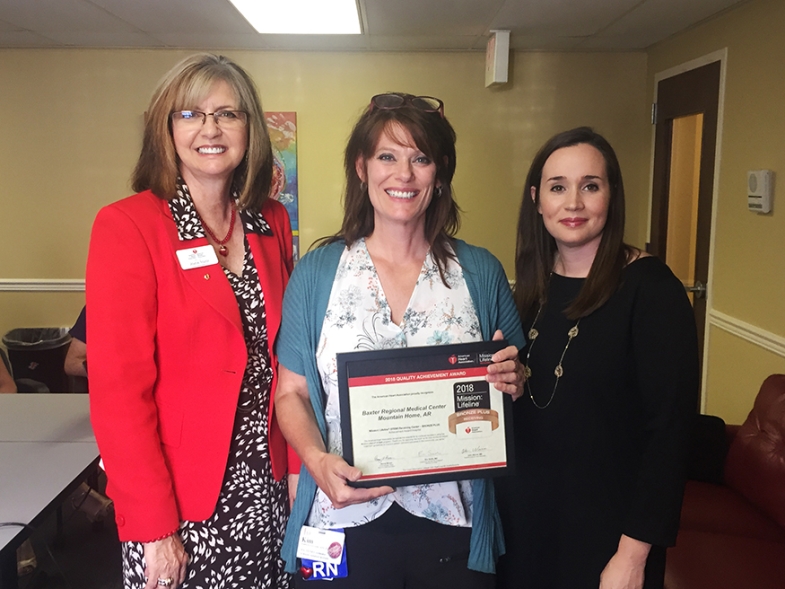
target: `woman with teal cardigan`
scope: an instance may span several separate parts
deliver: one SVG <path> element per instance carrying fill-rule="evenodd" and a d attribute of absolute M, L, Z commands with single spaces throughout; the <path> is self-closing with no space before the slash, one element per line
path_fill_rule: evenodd
<path fill-rule="evenodd" d="M 376 95 L 354 128 L 344 156 L 347 179 L 344 222 L 340 232 L 303 258 L 294 271 L 285 297 L 282 324 L 277 344 L 280 372 L 275 409 L 285 436 L 304 461 L 282 552 L 288 571 L 298 573 L 297 546 L 302 526 L 344 530 L 348 572 L 332 581 L 331 588 L 388 587 L 478 588 L 493 587 L 496 558 L 504 552 L 503 537 L 491 480 L 456 481 L 399 487 L 356 488 L 348 485 L 362 474 L 343 460 L 335 356 L 339 352 L 459 343 L 506 338 L 510 345 L 494 355 L 485 380 L 515 399 L 522 395 L 523 373 L 516 354 L 525 342 L 502 265 L 487 251 L 454 238 L 458 225 L 458 209 L 450 186 L 455 170 L 455 134 L 438 99 L 397 93 Z M 301 588 L 312 570 L 303 566 L 294 583 Z"/>

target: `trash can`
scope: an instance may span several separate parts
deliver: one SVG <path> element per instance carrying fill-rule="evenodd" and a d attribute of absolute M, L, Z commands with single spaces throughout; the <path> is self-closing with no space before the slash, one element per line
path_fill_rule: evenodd
<path fill-rule="evenodd" d="M 69 393 L 69 381 L 64 369 L 64 363 L 71 337 L 67 328 L 18 328 L 10 331 L 3 336 L 2 341 L 8 351 L 8 355 L 13 369 L 14 378 L 18 379 L 27 378 L 42 382 L 47 386 L 52 393 Z"/>

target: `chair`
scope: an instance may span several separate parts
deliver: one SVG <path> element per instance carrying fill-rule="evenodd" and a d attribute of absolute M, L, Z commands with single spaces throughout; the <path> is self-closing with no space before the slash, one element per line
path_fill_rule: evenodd
<path fill-rule="evenodd" d="M 14 379 L 19 393 L 50 393 L 49 388 L 42 382 L 26 378 L 19 379 Z M 0 348 L 0 357 L 9 373 L 13 378 L 13 372 L 11 364 L 4 349 Z"/>

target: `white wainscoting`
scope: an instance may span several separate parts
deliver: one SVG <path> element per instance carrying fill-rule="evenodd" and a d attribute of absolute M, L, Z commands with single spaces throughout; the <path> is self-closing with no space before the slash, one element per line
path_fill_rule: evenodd
<path fill-rule="evenodd" d="M 723 330 L 785 358 L 785 338 L 716 310 L 711 310 L 708 315 L 710 325 Z M 83 292 L 84 288 L 84 279 L 0 279 L 0 292 Z"/>
<path fill-rule="evenodd" d="M 0 292 L 83 292 L 85 289 L 85 283 L 84 279 L 0 279 Z"/>
<path fill-rule="evenodd" d="M 716 310 L 711 310 L 708 315 L 710 325 L 714 326 L 749 342 L 759 346 L 773 353 L 785 358 L 785 338 Z"/>

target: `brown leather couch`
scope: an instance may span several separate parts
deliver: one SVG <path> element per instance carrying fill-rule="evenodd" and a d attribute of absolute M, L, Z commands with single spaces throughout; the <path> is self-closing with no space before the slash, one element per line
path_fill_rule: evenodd
<path fill-rule="evenodd" d="M 668 550 L 665 589 L 785 589 L 785 375 L 772 375 L 765 380 L 757 396 L 752 410 L 742 426 L 725 426 L 728 443 L 721 480 L 713 482 L 690 480 L 687 485 L 676 546 Z"/>

